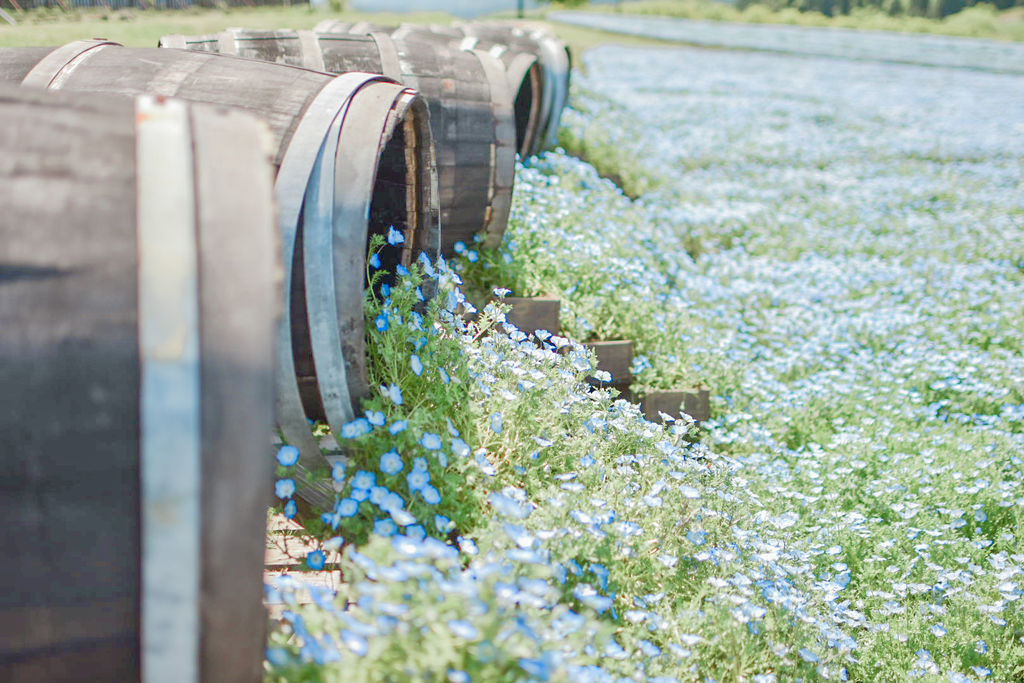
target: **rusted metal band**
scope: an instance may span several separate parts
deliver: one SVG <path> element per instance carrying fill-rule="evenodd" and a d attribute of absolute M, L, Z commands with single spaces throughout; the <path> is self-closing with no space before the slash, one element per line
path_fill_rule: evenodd
<path fill-rule="evenodd" d="M 199 296 L 195 190 L 190 115 L 186 103 L 145 95 L 136 99 L 137 234 L 138 252 L 138 317 L 140 360 L 140 455 L 142 550 L 141 610 L 142 678 L 149 683 L 192 683 L 198 680 L 201 537 L 201 395 L 199 341 Z"/>
<path fill-rule="evenodd" d="M 65 45 L 51 52 L 38 63 L 33 68 L 23 79 L 21 84 L 25 86 L 56 90 L 60 88 L 75 69 L 107 46 L 113 46 L 122 47 L 119 43 L 103 40 L 80 40 Z"/>

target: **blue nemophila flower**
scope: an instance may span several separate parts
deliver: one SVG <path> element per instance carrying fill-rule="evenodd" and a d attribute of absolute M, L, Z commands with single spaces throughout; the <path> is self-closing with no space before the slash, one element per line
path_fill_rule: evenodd
<path fill-rule="evenodd" d="M 372 428 L 369 422 L 366 418 L 361 417 L 342 425 L 341 431 L 341 438 L 352 439 L 357 438 L 371 432 Z"/>
<path fill-rule="evenodd" d="M 387 239 L 388 244 L 394 246 L 401 244 L 405 242 L 405 238 L 402 232 L 398 231 L 394 226 L 390 226 L 388 230 Z"/>
<path fill-rule="evenodd" d="M 420 493 L 426 503 L 435 505 L 440 503 L 442 499 L 438 490 L 431 485 L 427 484 L 420 488 Z"/>
<path fill-rule="evenodd" d="M 367 491 L 376 485 L 376 476 L 373 472 L 363 471 L 358 471 L 354 476 L 351 484 L 353 489 L 361 490 L 365 490 Z"/>
<path fill-rule="evenodd" d="M 403 431 L 408 428 L 408 422 L 405 420 L 399 420 L 394 422 L 390 425 L 388 430 L 390 434 L 395 435 Z"/>
<path fill-rule="evenodd" d="M 462 670 L 447 670 L 446 676 L 449 683 L 470 683 L 471 679 L 468 673 Z"/>
<path fill-rule="evenodd" d="M 590 571 L 598 578 L 602 591 L 607 591 L 610 574 L 609 570 L 600 564 L 592 563 L 589 567 Z"/>
<path fill-rule="evenodd" d="M 370 490 L 368 499 L 371 503 L 380 507 L 386 496 L 390 491 L 386 487 L 380 486 L 373 486 Z"/>
<path fill-rule="evenodd" d="M 375 534 L 385 537 L 390 537 L 397 533 L 398 528 L 394 521 L 388 518 L 389 519 L 381 519 L 374 522 L 373 530 Z"/>
<path fill-rule="evenodd" d="M 400 456 L 394 449 L 383 454 L 380 459 L 380 470 L 384 473 L 392 476 L 397 474 L 404 468 L 404 464 Z"/>
<path fill-rule="evenodd" d="M 576 586 L 573 592 L 573 596 L 581 603 L 593 609 L 599 613 L 605 612 L 612 606 L 613 602 L 612 598 L 600 595 L 590 584 L 582 583 Z"/>
<path fill-rule="evenodd" d="M 466 252 L 467 248 L 466 244 L 461 240 L 456 242 L 453 246 L 454 251 L 458 254 L 462 254 Z"/>
<path fill-rule="evenodd" d="M 352 498 L 344 498 L 337 503 L 336 508 L 336 513 L 339 517 L 348 518 L 355 516 L 358 512 L 360 503 Z"/>
<path fill-rule="evenodd" d="M 421 287 L 417 286 L 414 292 L 417 300 L 423 303 L 426 299 L 423 292 Z"/>
<path fill-rule="evenodd" d="M 340 462 L 336 462 L 332 467 L 331 476 L 333 481 L 340 483 L 345 480 L 346 472 L 346 467 L 344 463 Z"/>
<path fill-rule="evenodd" d="M 449 620 L 447 624 L 452 633 L 461 638 L 468 640 L 472 640 L 478 637 L 478 632 L 475 626 L 470 621 L 459 619 Z"/>
<path fill-rule="evenodd" d="M 294 480 L 290 478 L 278 480 L 275 484 L 275 492 L 277 496 L 282 499 L 290 498 L 295 494 L 296 488 Z"/>
<path fill-rule="evenodd" d="M 278 451 L 276 457 L 278 462 L 281 466 L 288 467 L 294 466 L 298 462 L 299 456 L 299 452 L 297 448 L 289 445 L 284 445 Z"/>
<path fill-rule="evenodd" d="M 295 517 L 297 513 L 297 502 L 293 499 L 289 499 L 284 508 L 283 513 L 285 517 L 290 519 Z"/>
<path fill-rule="evenodd" d="M 266 648 L 266 659 L 272 666 L 283 667 L 289 664 L 291 660 L 291 655 L 287 649 L 275 647 Z"/>
<path fill-rule="evenodd" d="M 342 629 L 339 634 L 342 643 L 351 651 L 358 656 L 362 657 L 366 655 L 368 651 L 368 644 L 366 638 L 350 630 Z"/>
<path fill-rule="evenodd" d="M 451 379 L 448 372 L 442 367 L 439 367 L 438 369 L 440 377 L 442 381 L 446 385 L 450 383 Z"/>
<path fill-rule="evenodd" d="M 383 311 L 375 317 L 375 326 L 378 331 L 383 333 L 388 330 L 390 325 L 388 312 Z"/>
<path fill-rule="evenodd" d="M 495 412 L 490 419 L 490 426 L 491 430 L 497 434 L 502 434 L 503 424 L 502 416 L 500 412 Z"/>
<path fill-rule="evenodd" d="M 460 438 L 457 437 L 452 439 L 451 444 L 451 450 L 453 454 L 459 457 L 464 458 L 470 455 L 471 450 L 467 443 Z"/>
<path fill-rule="evenodd" d="M 797 652 L 803 660 L 809 663 L 817 663 L 819 660 L 818 656 L 813 652 L 806 648 L 802 648 Z"/>
<path fill-rule="evenodd" d="M 528 506 L 521 504 L 513 498 L 503 493 L 493 492 L 487 497 L 493 509 L 500 515 L 517 519 L 525 519 L 530 515 L 531 510 Z"/>
<path fill-rule="evenodd" d="M 410 274 L 409 269 L 399 263 L 396 267 L 396 272 L 398 276 L 405 277 Z"/>
<path fill-rule="evenodd" d="M 474 263 L 479 260 L 479 253 L 475 250 L 468 250 L 465 256 L 469 262 Z"/>
<path fill-rule="evenodd" d="M 387 511 L 396 524 L 400 526 L 405 527 L 416 523 L 416 517 L 404 509 L 400 508 L 394 508 Z"/>
<path fill-rule="evenodd" d="M 425 449 L 432 451 L 439 450 L 442 446 L 442 442 L 439 435 L 431 433 L 424 433 L 423 437 L 421 438 L 420 443 Z"/>
<path fill-rule="evenodd" d="M 411 368 L 414 374 L 418 376 L 422 375 L 423 369 L 423 365 L 420 359 L 415 353 L 410 356 L 410 362 Z"/>
<path fill-rule="evenodd" d="M 403 405 L 403 399 L 401 390 L 397 385 L 392 383 L 386 386 L 381 385 L 381 390 L 382 394 L 396 405 Z"/>
<path fill-rule="evenodd" d="M 437 275 L 434 266 L 429 257 L 425 252 L 421 252 L 417 258 L 420 263 L 424 273 L 429 278 L 433 278 Z"/>
<path fill-rule="evenodd" d="M 382 427 L 386 422 L 386 417 L 383 412 L 370 410 L 365 413 L 367 419 L 370 424 L 376 427 Z"/>
<path fill-rule="evenodd" d="M 429 484 L 430 478 L 429 472 L 414 468 L 407 476 L 407 481 L 410 491 L 419 491 Z"/>
<path fill-rule="evenodd" d="M 443 515 L 435 514 L 434 520 L 435 528 L 442 533 L 446 533 L 455 527 L 451 519 Z"/>
<path fill-rule="evenodd" d="M 326 558 L 325 554 L 321 550 L 317 549 L 308 553 L 306 559 L 306 563 L 309 568 L 317 571 L 322 570 L 325 564 Z"/>
<path fill-rule="evenodd" d="M 379 269 L 382 264 L 378 253 L 374 252 L 369 259 L 369 265 L 374 269 Z"/>
<path fill-rule="evenodd" d="M 390 296 L 391 291 L 391 287 L 386 283 L 382 283 L 380 286 L 380 290 L 381 296 L 386 298 Z"/>

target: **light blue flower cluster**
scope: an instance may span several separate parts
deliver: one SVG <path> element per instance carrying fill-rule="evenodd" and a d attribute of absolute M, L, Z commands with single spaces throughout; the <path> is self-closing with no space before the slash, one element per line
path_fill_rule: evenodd
<path fill-rule="evenodd" d="M 283 678 L 312 661 L 332 671 L 399 672 L 430 680 L 700 681 L 715 680 L 1013 680 L 1024 661 L 1024 339 L 1024 196 L 1020 192 L 1024 140 L 1005 132 L 1024 117 L 1024 88 L 1020 76 L 724 51 L 604 48 L 590 52 L 566 124 L 574 136 L 617 147 L 656 182 L 635 202 L 583 161 L 553 152 L 519 169 L 512 223 L 498 250 L 459 245 L 458 272 L 433 263 L 434 308 L 419 307 L 417 272 L 381 291 L 382 339 L 399 340 L 406 353 L 382 362 L 368 413 L 341 430 L 352 459 L 333 474 L 340 502 L 323 520 L 349 540 L 340 564 L 346 580 L 341 596 L 302 608 L 288 579 L 270 593 L 290 609 L 271 637 L 268 664 Z M 633 366 L 639 391 L 706 384 L 713 389 L 715 418 L 695 431 L 683 420 L 660 426 L 644 420 L 636 406 L 585 384 L 591 358 L 574 340 L 614 336 L 635 339 L 639 352 Z M 563 301 L 563 330 L 527 335 L 506 323 L 499 304 L 474 308 L 460 289 L 460 273 L 485 294 L 557 294 Z M 284 500 L 295 491 L 285 475 L 276 488 Z M 407 657 L 410 647 L 437 657 Z M 280 452 L 281 467 L 298 453 Z"/>

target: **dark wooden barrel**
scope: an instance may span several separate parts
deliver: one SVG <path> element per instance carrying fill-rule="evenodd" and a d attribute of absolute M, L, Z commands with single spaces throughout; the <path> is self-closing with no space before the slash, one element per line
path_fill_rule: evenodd
<path fill-rule="evenodd" d="M 313 503 L 330 506 L 335 498 L 332 488 L 306 479 L 302 472 L 324 465 L 319 443 L 312 433 L 306 416 L 325 417 L 335 433 L 354 416 L 353 406 L 367 393 L 363 301 L 366 247 L 370 234 L 386 232 L 391 223 L 405 234 L 405 244 L 385 250 L 385 263 L 409 263 L 420 251 L 434 257 L 439 247 L 436 169 L 426 103 L 417 93 L 377 74 L 356 73 L 337 78 L 307 69 L 213 54 L 152 48 L 125 48 L 100 41 L 78 41 L 39 57 L 38 51 L 0 50 L 0 80 L 21 80 L 25 86 L 129 95 L 151 93 L 235 108 L 255 114 L 269 124 L 277 173 L 275 189 L 279 208 L 282 260 L 293 274 L 284 280 L 284 311 L 277 344 L 277 420 L 285 441 L 298 447 L 302 455 L 297 477 L 302 495 Z"/>
<path fill-rule="evenodd" d="M 570 48 L 555 35 L 540 27 L 527 24 L 503 22 L 459 22 L 450 26 L 411 24 L 392 27 L 327 19 L 319 23 L 313 30 L 318 33 L 361 33 L 373 31 L 390 33 L 394 39 L 444 40 L 463 49 L 483 50 L 497 57 L 504 63 L 515 101 L 520 153 L 525 157 L 556 145 L 561 114 L 568 101 L 572 60 Z M 524 80 L 523 71 L 527 57 L 532 55 L 535 68 L 529 69 L 529 80 Z M 526 115 L 528 100 L 533 117 Z"/>
<path fill-rule="evenodd" d="M 266 492 L 274 480 L 265 437 L 273 424 L 275 319 L 279 301 L 277 245 L 270 158 L 265 125 L 248 115 L 146 96 L 134 99 L 40 91 L 3 85 L 0 94 L 0 381 L 0 507 L 6 530 L 0 574 L 0 680 L 9 681 L 261 681 L 265 639 L 262 563 L 265 548 Z"/>
<path fill-rule="evenodd" d="M 571 49 L 561 39 L 543 28 L 528 25 L 505 22 L 468 22 L 455 24 L 452 28 L 462 32 L 465 36 L 477 39 L 476 47 L 489 49 L 494 45 L 505 45 L 511 51 L 532 53 L 536 55 L 543 74 L 543 113 L 539 122 L 538 150 L 556 146 L 561 115 L 568 101 L 572 63 Z"/>
<path fill-rule="evenodd" d="M 511 48 L 507 45 L 483 41 L 473 37 L 467 37 L 454 28 L 432 25 L 404 24 L 391 32 L 392 39 L 399 41 L 415 40 L 424 41 L 440 41 L 462 50 L 483 50 L 502 62 L 509 87 L 513 96 L 513 109 L 515 118 L 517 149 L 523 159 L 540 151 L 539 126 L 543 113 L 543 73 L 538 58 L 533 52 Z M 358 27 L 352 27 L 348 32 L 354 33 L 359 32 Z M 326 20 L 321 26 L 329 24 Z"/>
<path fill-rule="evenodd" d="M 467 43 L 465 34 L 456 28 L 438 25 L 404 24 L 399 27 L 386 27 L 365 22 L 353 23 L 329 19 L 320 22 L 313 31 L 317 33 L 346 33 L 361 34 L 375 31 L 389 33 L 395 41 L 402 41 L 407 39 L 442 41 L 460 49 L 483 49 L 501 61 L 505 68 L 506 79 L 512 93 L 518 152 L 524 158 L 536 153 L 540 144 L 539 127 L 543 112 L 543 72 L 534 51 L 520 51 L 495 43 L 485 44 L 472 37 Z"/>
<path fill-rule="evenodd" d="M 160 40 L 163 47 L 185 46 L 188 50 L 215 51 L 250 58 L 321 69 L 334 73 L 367 71 L 386 75 L 416 89 L 428 100 L 437 158 L 442 232 L 441 252 L 451 256 L 458 241 L 469 243 L 481 232 L 487 245 L 497 245 L 506 228 L 514 179 L 516 144 L 512 99 L 500 61 L 483 51 L 466 51 L 435 42 L 392 39 L 387 33 L 351 34 L 283 30 L 269 31 L 231 29 L 211 36 L 167 36 Z"/>

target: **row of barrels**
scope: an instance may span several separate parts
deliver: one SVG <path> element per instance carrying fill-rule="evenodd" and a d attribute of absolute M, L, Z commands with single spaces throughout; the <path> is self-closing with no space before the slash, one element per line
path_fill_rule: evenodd
<path fill-rule="evenodd" d="M 349 26 L 347 32 L 226 32 L 215 39 L 166 37 L 163 46 L 182 41 L 187 49 L 133 49 L 102 40 L 79 41 L 59 48 L 0 49 L 0 383 L 0 502 L 10 530 L 0 598 L 0 680 L 253 681 L 261 679 L 265 622 L 261 600 L 265 513 L 273 475 L 267 444 L 271 427 L 300 451 L 299 492 L 313 504 L 333 505 L 334 489 L 302 475 L 326 462 L 310 420 L 325 420 L 336 432 L 352 417 L 367 389 L 362 305 L 367 241 L 395 227 L 405 239 L 381 254 L 386 268 L 409 263 L 422 251 L 432 258 L 479 234 L 490 244 L 501 238 L 510 205 L 515 156 L 540 150 L 559 113 L 544 109 L 543 51 L 538 33 L 502 26 L 510 40 L 473 43 L 460 36 Z M 512 38 L 533 40 L 532 53 L 509 45 Z M 567 78 L 568 56 L 562 45 L 559 63 Z"/>

